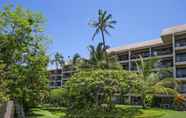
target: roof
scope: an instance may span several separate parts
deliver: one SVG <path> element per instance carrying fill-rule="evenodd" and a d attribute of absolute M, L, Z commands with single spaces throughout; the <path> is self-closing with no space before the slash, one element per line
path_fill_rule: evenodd
<path fill-rule="evenodd" d="M 163 44 L 163 42 L 161 38 L 158 39 L 150 40 L 148 40 L 143 42 L 131 44 L 122 46 L 121 47 L 111 48 L 107 50 L 109 53 L 112 52 L 129 51 L 128 50 L 140 49 L 143 48 L 150 47 L 158 45 Z M 168 35 L 174 33 L 182 32 L 186 31 L 186 24 L 182 24 L 184 25 L 179 25 L 163 29 L 161 33 L 161 37 L 162 36 Z"/>
<path fill-rule="evenodd" d="M 182 24 L 184 25 L 179 25 L 167 28 L 163 29 L 161 33 L 161 36 L 168 35 L 174 33 L 186 31 L 186 24 Z"/>
<path fill-rule="evenodd" d="M 163 44 L 163 41 L 159 38 L 160 39 L 148 40 L 143 42 L 131 44 L 122 46 L 121 47 L 111 48 L 106 51 L 110 52 L 116 52 L 125 51 L 137 49 L 143 48 L 150 47 Z"/>

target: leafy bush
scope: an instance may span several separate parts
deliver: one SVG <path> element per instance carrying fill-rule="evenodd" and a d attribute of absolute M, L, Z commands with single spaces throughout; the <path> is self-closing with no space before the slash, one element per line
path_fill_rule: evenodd
<path fill-rule="evenodd" d="M 63 97 L 64 93 L 64 89 L 62 88 L 58 88 L 60 89 L 53 89 L 50 91 L 49 100 L 50 105 L 57 107 L 62 106 L 64 106 L 64 95 Z"/>
<path fill-rule="evenodd" d="M 146 95 L 145 100 L 146 105 L 150 107 L 152 106 L 153 102 L 153 96 L 151 95 Z"/>
<path fill-rule="evenodd" d="M 128 90 L 127 86 L 128 88 L 127 79 L 132 79 L 134 74 L 123 70 L 93 70 L 91 71 L 82 71 L 78 73 L 75 74 L 66 84 L 64 89 L 65 97 L 65 101 L 67 106 L 67 110 L 71 112 L 76 111 L 81 111 L 82 109 L 87 111 L 96 110 L 111 111 L 114 106 L 113 102 L 112 101 L 114 96 L 123 93 Z"/>

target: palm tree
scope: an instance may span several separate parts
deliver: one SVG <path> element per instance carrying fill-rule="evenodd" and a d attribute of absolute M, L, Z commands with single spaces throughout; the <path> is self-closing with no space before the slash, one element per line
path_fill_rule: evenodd
<path fill-rule="evenodd" d="M 81 57 L 79 53 L 75 53 L 73 57 L 72 58 L 72 64 L 74 65 L 78 64 L 81 59 Z"/>
<path fill-rule="evenodd" d="M 106 51 L 105 35 L 105 34 L 110 35 L 109 30 L 108 32 L 109 27 L 110 29 L 114 29 L 114 24 L 115 26 L 116 22 L 115 20 L 112 20 L 112 15 L 107 13 L 108 12 L 100 9 L 99 9 L 98 13 L 98 17 L 97 20 L 95 20 L 90 23 L 89 24 L 96 29 L 95 30 L 95 31 L 92 37 L 92 40 L 94 40 L 97 34 L 100 33 L 101 33 L 103 46 L 104 46 L 104 50 Z"/>
<path fill-rule="evenodd" d="M 139 76 L 140 76 L 137 81 L 138 87 L 139 92 L 141 96 L 143 108 L 147 108 L 146 107 L 145 99 L 148 94 L 154 95 L 155 94 L 170 94 L 175 95 L 177 94 L 176 87 L 177 89 L 177 84 L 175 79 L 174 78 L 170 78 L 160 79 L 160 72 L 154 72 L 154 66 L 158 61 L 160 59 L 156 58 L 151 58 L 147 60 L 143 61 L 145 60 L 141 57 L 140 56 L 140 61 L 136 63 L 138 70 Z"/>
<path fill-rule="evenodd" d="M 59 68 L 62 69 L 65 63 L 64 58 L 62 55 L 62 53 L 61 55 L 58 51 L 54 56 L 54 59 L 50 62 L 53 64 L 55 64 L 57 70 L 59 70 Z"/>
<path fill-rule="evenodd" d="M 92 46 L 94 45 L 89 45 L 88 47 L 90 55 L 90 61 L 93 63 L 97 63 L 103 61 L 107 60 L 106 59 L 105 55 L 105 51 L 104 51 L 107 47 L 108 49 L 108 46 L 105 48 L 103 43 L 99 43 L 97 46 L 97 47 Z"/>
<path fill-rule="evenodd" d="M 121 65 L 118 62 L 116 58 L 112 55 L 107 55 L 106 57 L 105 52 L 106 54 L 105 49 L 107 49 L 110 47 L 108 46 L 104 46 L 104 44 L 103 43 L 99 43 L 95 48 L 93 45 L 89 45 L 88 47 L 90 55 L 90 57 L 88 61 L 90 65 L 91 64 L 93 67 L 105 69 L 111 68 L 109 69 L 121 69 Z"/>
<path fill-rule="evenodd" d="M 85 62 L 86 62 L 86 59 L 82 58 L 79 53 L 75 53 L 72 58 L 70 64 L 71 62 L 71 64 L 76 71 L 77 71 L 82 68 L 86 68 L 84 67 L 88 68 L 85 66 L 87 66 Z"/>

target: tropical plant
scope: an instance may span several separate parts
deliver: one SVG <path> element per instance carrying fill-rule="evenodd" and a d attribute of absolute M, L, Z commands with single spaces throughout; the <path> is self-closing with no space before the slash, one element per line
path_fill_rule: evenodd
<path fill-rule="evenodd" d="M 99 68 L 102 69 L 122 69 L 122 68 L 118 61 L 117 62 L 117 58 L 115 56 L 108 54 L 107 53 L 107 58 L 105 54 L 106 52 L 104 51 L 104 47 L 103 43 L 99 43 L 95 48 L 93 45 L 89 45 L 88 47 L 89 51 L 89 59 L 82 59 L 83 62 L 81 64 L 83 65 L 80 67 L 91 69 Z M 108 46 L 105 47 L 108 49 Z"/>
<path fill-rule="evenodd" d="M 108 30 L 109 28 L 112 29 L 113 29 L 115 24 L 116 24 L 116 21 L 112 19 L 112 15 L 107 13 L 107 11 L 99 9 L 98 12 L 98 16 L 97 20 L 95 20 L 91 22 L 90 23 L 91 26 L 95 28 L 95 31 L 92 37 L 92 40 L 94 40 L 94 39 L 98 33 L 101 33 L 102 38 L 102 42 L 105 50 L 106 50 L 105 35 L 106 34 L 110 35 L 108 34 L 110 34 Z"/>
<path fill-rule="evenodd" d="M 89 53 L 90 57 L 89 60 L 91 64 L 95 65 L 99 65 L 99 63 L 105 64 L 106 66 L 106 64 L 105 49 L 103 43 L 99 43 L 97 46 L 97 47 L 92 46 L 94 45 L 89 45 L 88 47 L 89 51 L 90 55 Z M 109 48 L 107 47 L 106 47 L 107 49 Z"/>
<path fill-rule="evenodd" d="M 75 53 L 72 59 L 72 63 L 73 65 L 77 65 L 81 60 L 82 59 L 79 53 Z"/>
<path fill-rule="evenodd" d="M 54 58 L 54 59 L 50 61 L 52 62 L 50 63 L 55 64 L 57 71 L 59 68 L 62 69 L 65 63 L 64 58 L 62 55 L 62 53 L 61 55 L 59 52 L 55 53 Z"/>
<path fill-rule="evenodd" d="M 114 96 L 116 95 L 120 95 L 122 91 L 122 93 L 127 93 L 127 84 L 126 82 L 133 73 L 128 72 L 123 70 L 106 70 L 96 69 L 98 70 L 82 71 L 81 71 L 73 75 L 73 77 L 65 84 L 64 91 L 66 97 L 65 98 L 65 102 L 67 106 L 68 111 L 71 112 L 75 111 L 79 112 L 84 110 L 84 112 L 87 112 L 93 110 L 101 110 L 106 109 L 104 110 L 109 111 L 114 108 L 115 105 L 114 105 L 112 101 Z"/>
<path fill-rule="evenodd" d="M 160 75 L 159 72 L 155 71 L 157 72 L 154 71 L 154 66 L 158 61 L 160 59 L 153 57 L 147 60 L 145 60 L 141 57 L 140 56 L 140 61 L 136 63 L 137 65 L 139 76 L 138 80 L 136 82 L 137 86 L 136 86 L 139 91 L 138 92 L 140 93 L 142 101 L 143 108 L 146 108 L 146 101 L 145 103 L 146 97 L 150 97 L 147 95 L 159 95 L 163 94 L 170 95 L 170 94 L 176 96 L 177 94 L 176 88 L 177 84 L 175 80 L 176 79 L 171 78 L 167 79 L 168 78 L 164 78 L 163 80 L 160 79 Z"/>
<path fill-rule="evenodd" d="M 64 106 L 65 102 L 64 104 L 64 95 L 63 97 L 64 93 L 64 88 L 60 88 L 58 89 L 54 89 L 50 90 L 50 94 L 48 98 L 49 100 L 49 104 L 53 105 L 51 106 L 59 107 Z"/>

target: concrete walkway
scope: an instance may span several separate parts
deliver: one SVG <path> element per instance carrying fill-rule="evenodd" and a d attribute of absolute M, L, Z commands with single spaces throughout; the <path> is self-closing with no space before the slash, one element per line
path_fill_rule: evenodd
<path fill-rule="evenodd" d="M 14 102 L 13 101 L 9 101 L 8 103 L 7 101 L 5 116 L 4 114 L 4 118 L 13 118 L 14 116 L 13 117 L 14 113 Z"/>

